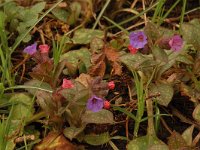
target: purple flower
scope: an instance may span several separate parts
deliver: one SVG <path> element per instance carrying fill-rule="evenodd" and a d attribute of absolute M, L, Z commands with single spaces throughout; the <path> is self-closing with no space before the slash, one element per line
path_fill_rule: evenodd
<path fill-rule="evenodd" d="M 28 54 L 31 55 L 32 55 L 37 52 L 37 43 L 35 43 L 31 45 L 26 47 L 23 51 L 23 52 Z"/>
<path fill-rule="evenodd" d="M 102 109 L 104 104 L 104 100 L 103 99 L 98 97 L 94 95 L 89 99 L 88 100 L 87 105 L 87 109 L 93 111 L 93 112 L 97 112 L 101 110 Z"/>
<path fill-rule="evenodd" d="M 130 41 L 130 45 L 135 48 L 137 48 L 135 49 L 144 48 L 145 44 L 147 44 L 147 38 L 144 32 L 142 31 L 139 31 L 135 32 L 131 32 L 129 36 Z"/>
<path fill-rule="evenodd" d="M 169 40 L 169 44 L 172 50 L 176 51 L 180 51 L 178 50 L 182 49 L 183 45 L 183 39 L 179 36 L 181 35 L 175 35 Z"/>

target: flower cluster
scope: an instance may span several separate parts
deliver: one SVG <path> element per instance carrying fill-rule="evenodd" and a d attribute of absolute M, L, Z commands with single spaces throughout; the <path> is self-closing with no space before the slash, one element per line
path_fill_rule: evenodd
<path fill-rule="evenodd" d="M 34 55 L 37 51 L 37 43 L 34 43 L 34 44 L 27 46 L 23 51 L 23 53 L 30 55 Z M 48 53 L 50 48 L 47 44 L 41 44 L 43 45 L 39 45 L 39 49 L 41 54 L 44 53 Z"/>
<path fill-rule="evenodd" d="M 130 43 L 128 47 L 128 50 L 129 48 L 131 54 L 133 54 L 137 53 L 138 49 L 144 48 L 147 43 L 147 37 L 143 31 L 138 31 L 134 32 L 131 32 L 129 36 L 130 42 Z M 167 48 L 168 46 L 171 50 L 175 51 L 178 51 L 182 49 L 183 47 L 183 40 L 180 35 L 175 35 L 170 38 L 164 39 L 161 40 L 160 43 L 168 45 Z"/>

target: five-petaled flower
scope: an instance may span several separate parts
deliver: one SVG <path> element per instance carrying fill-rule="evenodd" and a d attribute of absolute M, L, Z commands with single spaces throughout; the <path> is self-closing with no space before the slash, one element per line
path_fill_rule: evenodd
<path fill-rule="evenodd" d="M 181 35 L 175 35 L 169 40 L 169 44 L 172 50 L 174 51 L 178 51 L 182 49 L 183 45 L 183 39 L 179 36 Z"/>
<path fill-rule="evenodd" d="M 50 48 L 47 44 L 41 44 L 43 45 L 39 45 L 40 53 L 48 53 Z"/>
<path fill-rule="evenodd" d="M 62 88 L 65 89 L 69 89 L 74 87 L 74 85 L 71 80 L 69 80 L 65 78 L 63 79 Z"/>
<path fill-rule="evenodd" d="M 33 44 L 28 46 L 22 51 L 25 53 L 31 55 L 35 54 L 37 51 L 37 43 L 35 43 Z"/>
<path fill-rule="evenodd" d="M 89 99 L 88 98 L 87 106 L 86 104 L 87 109 L 93 111 L 94 112 L 98 112 L 99 111 L 103 108 L 104 104 L 104 100 L 103 99 L 98 97 L 94 95 Z"/>
<path fill-rule="evenodd" d="M 143 31 L 137 31 L 135 32 L 131 32 L 129 36 L 130 41 L 130 45 L 134 48 L 136 49 L 143 48 L 144 48 L 145 44 L 147 44 L 147 37 Z"/>

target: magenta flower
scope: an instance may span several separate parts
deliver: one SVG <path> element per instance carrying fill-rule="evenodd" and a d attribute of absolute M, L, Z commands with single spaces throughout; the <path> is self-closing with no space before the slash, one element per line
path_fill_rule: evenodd
<path fill-rule="evenodd" d="M 175 35 L 169 40 L 169 44 L 172 50 L 174 51 L 178 51 L 182 49 L 183 45 L 183 39 L 179 36 L 181 35 Z"/>
<path fill-rule="evenodd" d="M 130 41 L 130 45 L 136 49 L 143 48 L 144 48 L 145 44 L 147 44 L 147 37 L 143 31 L 139 31 L 135 32 L 131 32 L 129 36 Z"/>
<path fill-rule="evenodd" d="M 37 43 L 35 43 L 31 45 L 26 47 L 23 51 L 25 53 L 31 55 L 35 54 L 37 51 Z"/>
<path fill-rule="evenodd" d="M 74 87 L 73 82 L 72 84 L 71 80 L 69 80 L 65 78 L 63 79 L 62 88 L 65 89 L 69 89 Z"/>
<path fill-rule="evenodd" d="M 94 112 L 98 112 L 99 111 L 103 108 L 104 104 L 104 100 L 103 99 L 98 97 L 94 95 L 89 99 L 88 98 L 87 106 L 86 106 L 88 110 L 90 110 Z"/>

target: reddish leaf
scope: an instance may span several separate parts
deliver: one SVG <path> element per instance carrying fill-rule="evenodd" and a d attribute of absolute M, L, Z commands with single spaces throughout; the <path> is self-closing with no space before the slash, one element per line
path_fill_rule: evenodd
<path fill-rule="evenodd" d="M 110 47 L 105 47 L 104 52 L 106 56 L 106 57 L 111 64 L 113 68 L 112 72 L 110 72 L 114 75 L 121 75 L 122 71 L 121 64 L 120 66 L 119 59 L 119 55 L 118 53 L 114 48 Z"/>
<path fill-rule="evenodd" d="M 170 150 L 173 150 L 171 149 L 175 150 L 179 150 L 183 149 L 187 147 L 187 145 L 184 139 L 183 138 L 178 132 L 174 131 L 173 132 L 169 138 L 168 141 L 168 145 Z"/>
<path fill-rule="evenodd" d="M 45 82 L 47 82 L 51 84 L 52 80 L 52 76 L 51 76 L 53 68 L 53 62 L 51 61 L 48 61 L 41 63 L 37 65 L 33 68 L 31 73 L 30 74 L 31 77 L 35 79 L 42 80 Z"/>
<path fill-rule="evenodd" d="M 91 62 L 92 60 L 92 65 L 89 71 L 89 74 L 92 76 L 98 76 L 103 77 L 105 73 L 106 67 L 106 65 L 104 61 L 105 61 L 105 54 L 101 53 L 97 54 L 93 54 L 92 57 L 92 58 Z"/>
<path fill-rule="evenodd" d="M 54 132 L 50 132 L 42 141 L 43 142 L 41 142 L 33 148 L 35 149 L 33 150 L 75 150 L 76 148 L 73 144 L 68 141 L 64 136 L 59 134 L 59 133 Z"/>

